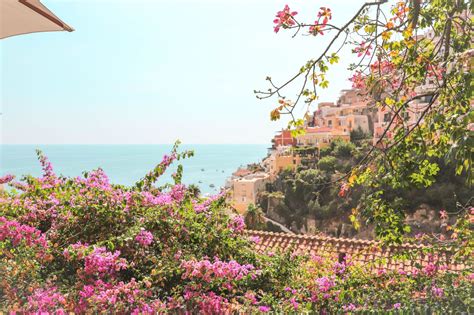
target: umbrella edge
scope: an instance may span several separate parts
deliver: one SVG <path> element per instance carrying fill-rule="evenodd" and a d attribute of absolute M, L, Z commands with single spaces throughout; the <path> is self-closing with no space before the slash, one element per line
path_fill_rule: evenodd
<path fill-rule="evenodd" d="M 41 15 L 62 28 L 67 31 L 70 32 L 74 31 L 74 29 L 56 17 L 46 12 L 25 0 L 19 0 L 20 3 L 26 6 L 37 13 Z"/>

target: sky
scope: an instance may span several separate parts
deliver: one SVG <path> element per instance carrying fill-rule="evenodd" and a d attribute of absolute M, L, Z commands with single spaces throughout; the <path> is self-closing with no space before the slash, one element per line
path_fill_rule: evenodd
<path fill-rule="evenodd" d="M 294 39 L 289 32 L 273 33 L 274 14 L 288 3 L 292 9 L 300 12 L 298 17 L 308 21 L 314 20 L 320 6 L 332 8 L 335 23 L 341 25 L 353 15 L 364 1 L 354 0 L 286 0 L 169 0 L 41 0 L 45 5 L 64 21 L 75 29 L 73 33 L 63 32 L 39 33 L 12 37 L 0 41 L 0 58 L 1 142 L 5 144 L 160 144 L 171 143 L 178 139 L 188 144 L 268 144 L 275 133 L 286 125 L 286 121 L 270 122 L 269 113 L 277 104 L 277 99 L 258 100 L 252 91 L 269 88 L 264 78 L 269 75 L 277 82 L 282 82 L 293 74 L 310 58 L 318 55 L 329 41 L 329 36 L 320 37 L 300 36 Z M 346 69 L 352 59 L 350 52 L 342 52 L 341 63 L 330 69 L 330 88 L 321 91 L 319 101 L 336 101 L 341 89 L 350 88 L 349 73 Z"/>

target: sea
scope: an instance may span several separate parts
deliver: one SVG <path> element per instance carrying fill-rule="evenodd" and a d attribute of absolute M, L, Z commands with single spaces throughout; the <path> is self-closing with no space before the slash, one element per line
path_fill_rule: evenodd
<path fill-rule="evenodd" d="M 90 171 L 100 167 L 105 171 L 112 183 L 127 185 L 132 185 L 141 178 L 162 160 L 163 155 L 171 153 L 172 145 L 0 145 L 0 176 L 7 174 L 15 175 L 19 180 L 24 175 L 29 174 L 35 176 L 41 175 L 41 168 L 34 150 L 39 149 L 51 160 L 55 173 L 67 176 L 79 176 L 85 171 Z M 172 182 L 171 175 L 176 169 L 178 163 L 183 165 L 183 184 L 197 184 L 203 194 L 212 194 L 218 192 L 235 170 L 250 163 L 257 163 L 267 156 L 268 144 L 201 144 L 191 145 L 180 145 L 179 150 L 194 150 L 194 156 L 184 160 L 178 161 L 162 176 L 156 184 L 160 185 Z"/>

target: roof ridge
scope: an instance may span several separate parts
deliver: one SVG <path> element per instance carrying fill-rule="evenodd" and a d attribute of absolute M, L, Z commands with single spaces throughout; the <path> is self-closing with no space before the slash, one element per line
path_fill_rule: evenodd
<path fill-rule="evenodd" d="M 385 247 L 397 248 L 401 248 L 420 249 L 430 247 L 422 244 L 412 244 L 408 243 L 396 244 L 385 244 L 381 241 L 360 239 L 356 238 L 345 238 L 333 237 L 322 234 L 313 235 L 303 234 L 293 234 L 282 232 L 261 231 L 255 230 L 246 230 L 245 234 L 256 235 L 261 235 L 276 236 L 293 239 L 319 240 L 328 242 L 341 243 L 349 243 L 365 245 L 379 245 Z"/>

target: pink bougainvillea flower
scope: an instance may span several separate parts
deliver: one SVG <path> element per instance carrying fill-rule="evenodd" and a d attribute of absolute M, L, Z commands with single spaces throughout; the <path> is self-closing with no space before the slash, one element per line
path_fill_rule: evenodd
<path fill-rule="evenodd" d="M 265 313 L 270 311 L 272 309 L 268 306 L 261 306 L 257 309 L 259 309 L 259 311 Z"/>
<path fill-rule="evenodd" d="M 245 222 L 243 216 L 237 215 L 229 222 L 228 227 L 230 229 L 235 233 L 238 234 L 242 232 L 245 228 Z"/>
<path fill-rule="evenodd" d="M 325 277 L 318 278 L 316 279 L 316 283 L 318 286 L 320 292 L 327 292 L 332 288 L 335 286 L 334 278 L 325 276 Z"/>
<path fill-rule="evenodd" d="M 32 295 L 28 297 L 28 311 L 34 311 L 35 314 L 48 314 L 49 311 L 54 311 L 54 314 L 66 314 L 61 306 L 65 306 L 66 302 L 66 298 L 62 294 L 58 292 L 56 287 L 52 287 L 48 288 L 40 288 L 35 290 Z"/>
<path fill-rule="evenodd" d="M 136 242 L 143 246 L 148 246 L 152 243 L 154 238 L 152 233 L 146 230 L 143 230 L 143 229 L 136 235 L 135 240 Z"/>
<path fill-rule="evenodd" d="M 299 306 L 299 304 L 294 297 L 290 299 L 290 303 L 291 303 L 295 311 L 296 310 L 297 310 Z"/>
<path fill-rule="evenodd" d="M 356 309 L 356 306 L 354 304 L 350 303 L 351 304 L 345 305 L 343 306 L 343 310 L 346 311 L 352 311 Z"/>
<path fill-rule="evenodd" d="M 444 289 L 442 288 L 438 288 L 440 287 L 433 286 L 431 290 L 432 295 L 435 297 L 440 298 L 444 297 Z"/>
<path fill-rule="evenodd" d="M 8 174 L 7 175 L 0 177 L 0 184 L 6 184 L 12 181 L 15 177 L 15 176 Z"/>
<path fill-rule="evenodd" d="M 254 236 L 250 237 L 250 240 L 256 244 L 259 244 L 261 242 L 261 238 L 258 236 Z"/>

